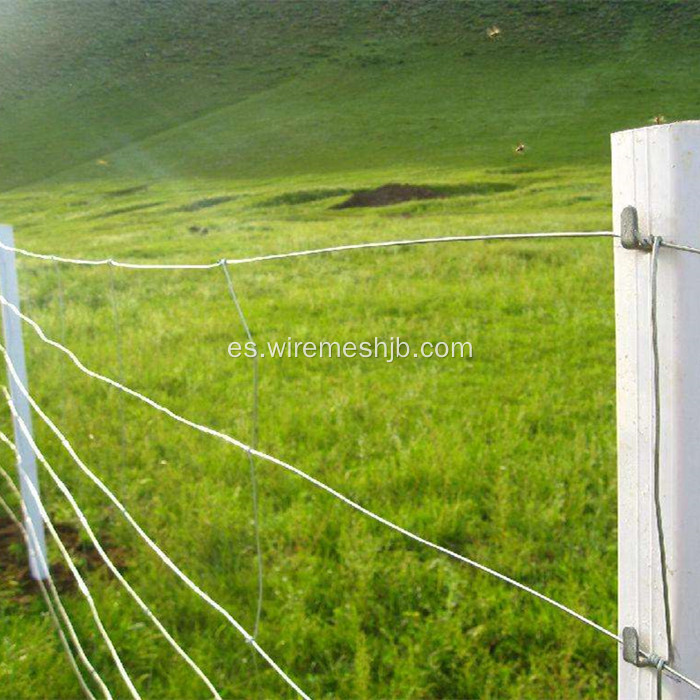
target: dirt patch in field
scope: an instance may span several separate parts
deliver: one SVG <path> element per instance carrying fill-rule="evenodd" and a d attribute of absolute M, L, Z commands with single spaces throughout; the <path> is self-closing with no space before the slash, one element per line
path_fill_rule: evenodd
<path fill-rule="evenodd" d="M 503 182 L 471 182 L 473 183 L 427 185 L 396 184 L 392 183 L 373 189 L 355 191 L 351 196 L 342 202 L 331 207 L 333 209 L 339 209 L 388 206 L 405 202 L 438 199 L 465 196 L 482 196 L 502 192 L 511 191 L 517 188 L 516 184 Z"/>
<path fill-rule="evenodd" d="M 365 207 L 380 207 L 410 201 L 444 198 L 446 195 L 434 189 L 423 186 L 390 183 L 371 190 L 364 190 L 356 192 L 344 201 L 331 207 L 335 209 L 341 209 Z"/>
<path fill-rule="evenodd" d="M 40 594 L 39 586 L 31 577 L 28 566 L 26 544 L 16 524 L 9 518 L 3 515 L 0 519 L 0 590 L 3 596 L 17 604 L 31 604 Z M 79 529 L 70 524 L 66 523 L 54 523 L 57 532 L 81 572 L 105 566 L 97 551 L 92 545 L 81 540 Z M 51 575 L 59 593 L 71 592 L 77 589 L 76 582 L 67 565 L 62 561 L 51 564 Z M 121 570 L 126 568 L 127 554 L 126 550 L 111 543 L 108 537 L 98 535 L 100 541 L 117 568 Z M 49 544 L 50 553 L 54 546 Z M 47 534 L 47 544 L 51 540 Z"/>

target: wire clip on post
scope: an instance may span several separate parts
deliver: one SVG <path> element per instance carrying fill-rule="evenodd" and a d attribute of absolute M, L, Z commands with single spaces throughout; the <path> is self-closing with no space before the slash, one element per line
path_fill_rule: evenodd
<path fill-rule="evenodd" d="M 622 632 L 623 646 L 623 658 L 625 662 L 630 663 L 639 668 L 646 667 L 653 667 L 660 671 L 665 665 L 665 660 L 656 654 L 651 653 L 647 655 L 640 652 L 639 645 L 639 637 L 637 631 L 634 627 L 625 627 Z"/>
<path fill-rule="evenodd" d="M 638 216 L 636 208 L 632 206 L 626 206 L 621 213 L 621 243 L 624 248 L 629 249 L 648 251 L 652 251 L 653 243 L 651 238 L 643 236 L 640 232 L 638 222 Z"/>

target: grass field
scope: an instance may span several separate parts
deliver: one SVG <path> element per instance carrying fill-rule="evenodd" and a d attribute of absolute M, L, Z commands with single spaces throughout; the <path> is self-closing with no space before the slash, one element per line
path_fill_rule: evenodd
<path fill-rule="evenodd" d="M 2 68 L 0 219 L 15 226 L 18 244 L 39 251 L 88 257 L 199 262 L 352 242 L 461 234 L 610 229 L 608 133 L 666 115 L 669 119 L 697 117 L 699 96 L 686 85 L 700 64 L 697 3 L 239 3 L 134 5 L 36 2 L 0 6 L 0 38 L 14 50 Z M 256 341 L 390 338 L 472 341 L 472 360 L 260 360 L 260 446 L 407 528 L 516 578 L 612 628 L 616 627 L 616 516 L 612 259 L 610 240 L 450 244 L 261 263 L 231 270 Z M 259 642 L 312 697 L 401 698 L 597 698 L 615 696 L 615 644 L 534 599 L 375 525 L 298 478 L 266 463 L 258 464 L 265 596 Z M 32 392 L 85 458 L 175 561 L 246 626 L 252 626 L 257 592 L 250 480 L 246 454 L 184 427 L 82 375 L 26 329 Z M 23 309 L 91 366 L 148 394 L 186 416 L 248 441 L 251 434 L 252 366 L 226 356 L 229 342 L 245 339 L 220 270 L 176 272 L 76 268 L 23 260 L 20 269 Z M 125 575 L 227 697 L 287 697 L 287 689 L 231 628 L 171 576 L 83 476 L 44 426 L 37 424 L 38 440 L 97 528 L 117 549 Z M 40 600 L 25 594 L 20 582 L 0 574 L 0 697 L 72 698 L 79 692 Z M 145 697 L 202 698 L 207 692 L 105 571 L 84 567 L 92 590 L 125 663 Z M 450 196 L 378 208 L 333 210 L 351 192 L 391 182 L 430 186 Z M 63 596 L 92 659 L 120 698 L 125 694 L 77 590 Z M 76 522 L 68 506 L 42 476 L 47 507 L 58 522 Z M 21 567 L 25 553 L 14 546 L 8 566 Z M 499 24 L 503 38 L 489 42 L 485 28 Z"/>

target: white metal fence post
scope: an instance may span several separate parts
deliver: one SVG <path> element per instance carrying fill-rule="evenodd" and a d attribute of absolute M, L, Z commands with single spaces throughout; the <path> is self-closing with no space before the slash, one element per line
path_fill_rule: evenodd
<path fill-rule="evenodd" d="M 44 527 L 39 508 L 26 482 L 31 482 L 39 494 L 39 487 L 35 455 L 19 426 L 18 421 L 13 419 L 15 443 L 19 456 L 20 491 L 26 508 L 27 518 L 31 523 L 27 525 L 27 530 L 31 532 L 33 527 L 39 547 L 39 553 L 31 548 L 29 554 L 30 573 L 34 579 L 44 579 L 48 577 Z M 22 322 L 17 315 L 3 307 L 2 314 L 3 329 L 6 349 L 22 383 L 27 387 L 26 365 L 22 335 Z M 0 249 L 0 289 L 4 297 L 18 308 L 20 305 L 14 252 Z M 30 406 L 8 371 L 8 378 L 11 396 L 19 414 L 30 431 L 32 430 Z M 0 242 L 14 248 L 13 230 L 10 226 L 0 225 Z"/>
<path fill-rule="evenodd" d="M 654 467 L 654 368 L 651 330 L 650 251 L 627 248 L 615 241 L 615 284 L 617 371 L 618 481 L 618 589 L 620 634 L 625 626 L 636 629 L 642 649 L 670 660 L 679 671 L 693 677 L 700 677 L 700 256 L 663 247 L 658 250 L 657 284 L 658 382 L 660 393 L 659 491 L 666 556 L 672 649 L 668 648 L 661 560 L 655 508 Z M 664 241 L 700 247 L 700 122 L 682 122 L 620 132 L 612 135 L 613 197 L 613 220 L 616 233 L 622 234 L 623 209 L 631 206 L 637 210 L 641 238 L 661 237 Z M 639 667 L 624 660 L 621 649 L 618 667 L 618 695 L 621 700 L 652 700 L 657 694 L 657 674 L 655 668 Z M 661 688 L 664 700 L 696 698 L 698 692 L 664 674 Z"/>

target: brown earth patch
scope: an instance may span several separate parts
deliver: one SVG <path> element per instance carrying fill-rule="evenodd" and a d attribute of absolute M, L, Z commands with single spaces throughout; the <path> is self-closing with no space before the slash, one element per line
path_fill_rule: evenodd
<path fill-rule="evenodd" d="M 386 206 L 409 201 L 445 198 L 446 194 L 424 186 L 390 183 L 371 190 L 364 190 L 356 192 L 344 201 L 331 207 L 335 209 L 341 209 L 363 207 L 373 207 Z"/>
<path fill-rule="evenodd" d="M 40 594 L 39 586 L 31 577 L 28 566 L 26 545 L 21 533 L 15 523 L 9 517 L 0 517 L 0 596 L 18 604 L 31 604 Z M 80 531 L 70 523 L 54 523 L 54 527 L 79 570 L 92 570 L 105 565 L 93 545 L 81 540 Z M 51 575 L 59 593 L 68 593 L 77 589 L 77 584 L 67 565 L 62 561 L 51 564 Z M 109 537 L 99 536 L 100 541 L 117 568 L 121 570 L 126 568 L 127 554 L 126 550 L 110 542 Z M 49 556 L 56 549 L 49 544 Z M 47 532 L 47 544 L 51 541 Z"/>

